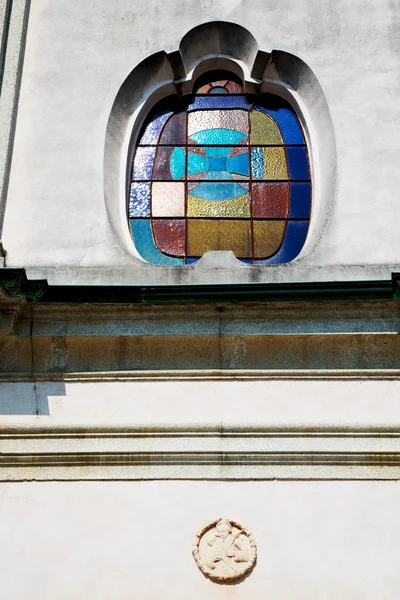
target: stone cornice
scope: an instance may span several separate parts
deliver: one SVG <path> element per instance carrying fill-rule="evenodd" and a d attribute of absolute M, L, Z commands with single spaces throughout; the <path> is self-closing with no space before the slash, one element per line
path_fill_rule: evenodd
<path fill-rule="evenodd" d="M 234 480 L 263 479 L 395 479 L 400 478 L 400 428 L 386 427 L 374 428 L 350 427 L 346 428 L 306 427 L 287 428 L 258 425 L 241 426 L 215 425 L 170 427 L 155 424 L 151 426 L 117 427 L 104 426 L 48 427 L 18 425 L 2 427 L 0 431 L 0 481 L 36 480 L 107 479 L 230 479 Z"/>
<path fill-rule="evenodd" d="M 0 383 L 27 382 L 74 382 L 78 383 L 97 382 L 103 383 L 107 382 L 154 381 L 257 381 L 290 380 L 303 381 L 326 380 L 332 381 L 351 380 L 355 381 L 370 380 L 395 381 L 400 379 L 400 369 L 268 369 L 237 369 L 159 370 L 154 369 L 150 370 L 80 372 L 70 372 L 66 373 L 54 372 L 37 373 L 27 372 L 16 373 L 10 372 L 0 373 Z"/>
<path fill-rule="evenodd" d="M 200 285 L 196 284 L 166 285 L 49 285 L 46 279 L 28 279 L 24 268 L 3 268 L 0 273 L 0 286 L 8 295 L 24 298 L 33 301 L 64 303 L 151 304 L 179 304 L 243 302 L 303 301 L 339 299 L 392 299 L 398 292 L 398 275 L 393 273 L 392 280 L 296 282 L 298 283 L 256 283 L 216 284 Z"/>

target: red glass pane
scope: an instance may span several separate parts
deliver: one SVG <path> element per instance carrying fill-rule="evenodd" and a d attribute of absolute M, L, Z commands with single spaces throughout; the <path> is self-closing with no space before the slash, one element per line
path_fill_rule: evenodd
<path fill-rule="evenodd" d="M 152 230 L 155 243 L 158 249 L 164 253 L 173 256 L 184 256 L 185 252 L 185 242 L 186 224 L 184 219 L 172 219 L 168 220 L 164 219 L 152 219 Z"/>
<path fill-rule="evenodd" d="M 252 189 L 252 212 L 253 218 L 285 218 L 288 216 L 289 206 L 289 183 L 279 182 L 273 183 L 267 182 L 269 183 L 261 183 L 253 184 Z"/>

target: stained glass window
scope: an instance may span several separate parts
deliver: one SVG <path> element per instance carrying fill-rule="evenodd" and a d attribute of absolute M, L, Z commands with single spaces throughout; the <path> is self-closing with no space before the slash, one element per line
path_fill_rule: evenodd
<path fill-rule="evenodd" d="M 134 156 L 130 185 L 129 218 L 131 233 L 137 251 L 149 263 L 164 265 L 181 265 L 194 263 L 207 251 L 231 250 L 239 260 L 251 264 L 277 264 L 289 262 L 299 254 L 305 242 L 309 225 L 311 205 L 311 179 L 307 148 L 302 130 L 296 115 L 290 105 L 280 97 L 265 94 L 255 97 L 245 95 L 241 84 L 233 79 L 210 77 L 209 81 L 201 82 L 193 96 L 157 105 L 142 128 Z"/>

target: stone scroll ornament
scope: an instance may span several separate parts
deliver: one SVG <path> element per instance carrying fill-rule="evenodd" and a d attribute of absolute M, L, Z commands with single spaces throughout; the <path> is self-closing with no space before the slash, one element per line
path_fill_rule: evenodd
<path fill-rule="evenodd" d="M 250 572 L 255 565 L 257 552 L 256 545 L 253 535 L 239 523 L 225 519 L 218 519 L 205 527 L 197 534 L 193 548 L 193 556 L 201 572 L 212 580 L 220 583 L 237 581 Z"/>

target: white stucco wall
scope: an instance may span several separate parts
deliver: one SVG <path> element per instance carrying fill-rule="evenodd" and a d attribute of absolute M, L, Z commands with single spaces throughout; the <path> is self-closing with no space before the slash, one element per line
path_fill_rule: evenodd
<path fill-rule="evenodd" d="M 264 279 L 301 279 L 386 278 L 400 261 L 397 220 L 399 210 L 397 196 L 400 177 L 397 167 L 397 149 L 400 130 L 399 105 L 400 79 L 396 74 L 400 66 L 397 3 L 387 0 L 376 2 L 365 0 L 328 2 L 317 0 L 304 0 L 294 3 L 289 0 L 209 1 L 202 2 L 173 0 L 166 5 L 150 0 L 145 3 L 126 1 L 115 3 L 107 0 L 69 1 L 32 0 L 13 161 L 3 237 L 8 256 L 8 266 L 29 266 L 32 276 L 46 276 L 56 282 L 136 282 L 146 277 L 134 271 L 138 266 L 112 230 L 106 213 L 103 185 L 103 159 L 106 127 L 114 98 L 125 78 L 140 61 L 160 50 L 171 52 L 177 49 L 181 38 L 196 25 L 214 19 L 236 22 L 251 31 L 263 51 L 278 49 L 298 55 L 315 73 L 324 92 L 332 118 L 337 147 L 337 187 L 331 215 L 321 241 L 295 267 L 267 269 Z M 226 280 L 235 279 L 232 268 L 227 270 Z"/>
<path fill-rule="evenodd" d="M 67 368 L 68 350 L 59 332 L 104 336 L 104 348 L 113 335 L 147 337 L 157 330 L 152 317 L 125 315 L 117 324 L 105 314 L 100 330 L 87 328 L 82 308 L 82 323 L 41 319 L 41 312 L 29 311 L 29 316 L 4 308 L 2 372 L 0 391 L 0 598 L 8 600 L 158 600 L 238 600 L 273 598 L 277 600 L 394 600 L 400 583 L 397 555 L 400 540 L 399 485 L 399 466 L 400 414 L 394 338 L 398 336 L 397 322 L 382 306 L 372 303 L 371 313 L 328 329 L 329 311 L 303 313 L 308 321 L 299 328 L 287 312 L 276 326 L 271 313 L 251 322 L 249 307 L 242 305 L 250 337 L 268 329 L 288 332 L 288 347 L 306 331 L 331 333 L 344 371 L 349 360 L 341 344 L 344 335 L 379 331 L 391 347 L 383 366 L 374 362 L 381 348 L 367 335 L 363 345 L 354 343 L 347 372 L 274 373 L 188 373 L 150 373 L 98 372 L 89 349 L 76 345 L 87 373 L 71 373 Z M 114 98 L 128 74 L 145 58 L 161 49 L 172 53 L 190 28 L 213 19 L 237 22 L 253 33 L 262 51 L 277 49 L 297 55 L 313 70 L 325 94 L 337 144 L 337 179 L 332 212 L 320 243 L 297 264 L 265 270 L 264 281 L 388 278 L 400 263 L 397 149 L 399 134 L 400 53 L 398 3 L 390 0 L 297 0 L 171 0 L 167 3 L 97 0 L 32 0 L 12 165 L 2 240 L 7 251 L 7 267 L 27 267 L 30 277 L 47 277 L 51 283 L 149 284 L 146 273 L 123 248 L 108 219 L 104 197 L 103 164 L 106 129 Z M 239 520 L 254 533 L 260 555 L 254 572 L 240 584 L 222 587 L 203 578 L 190 555 L 194 535 L 203 525 L 219 516 Z M 251 267 L 189 268 L 188 281 L 251 281 Z M 171 312 L 162 327 L 178 336 L 186 327 L 192 336 L 214 326 L 219 337 L 225 331 L 206 314 L 199 325 L 184 317 L 182 329 Z M 55 338 L 45 370 L 38 370 L 41 338 Z M 238 336 L 227 368 L 235 368 L 236 355 L 247 354 Z M 242 323 L 233 317 L 226 328 L 240 334 Z M 7 345 L 15 333 L 22 345 Z M 152 369 L 161 357 L 154 352 Z M 140 357 L 140 343 L 131 353 Z M 301 352 L 310 351 L 305 340 Z"/>
<path fill-rule="evenodd" d="M 16 424 L 39 425 L 43 427 L 65 425 L 116 425 L 127 426 L 137 424 L 150 425 L 161 424 L 168 425 L 211 424 L 217 426 L 225 424 L 245 425 L 250 424 L 293 427 L 297 425 L 308 426 L 395 426 L 400 420 L 399 390 L 400 384 L 398 380 L 353 381 L 329 380 L 329 374 L 321 381 L 271 380 L 237 381 L 232 377 L 231 381 L 212 381 L 206 380 L 179 381 L 173 380 L 151 381 L 151 374 L 147 381 L 101 382 L 101 374 L 92 383 L 60 381 L 50 382 L 2 383 L 0 390 L 0 410 L 1 420 L 5 425 Z"/>
<path fill-rule="evenodd" d="M 275 598 L 281 600 L 355 600 L 392 600 L 398 597 L 400 578 L 397 559 L 400 540 L 400 511 L 388 509 L 399 505 L 400 489 L 398 482 L 257 482 L 238 483 L 216 482 L 154 482 L 121 482 L 0 484 L 0 523 L 2 576 L 0 580 L 0 596 L 9 600 L 37 600 L 41 599 L 74 600 L 152 600 L 160 598 L 167 600 L 235 600 Z M 258 549 L 258 563 L 248 578 L 235 585 L 220 585 L 209 581 L 199 571 L 191 555 L 193 539 L 199 529 L 220 516 L 240 520 L 254 535 Z"/>

